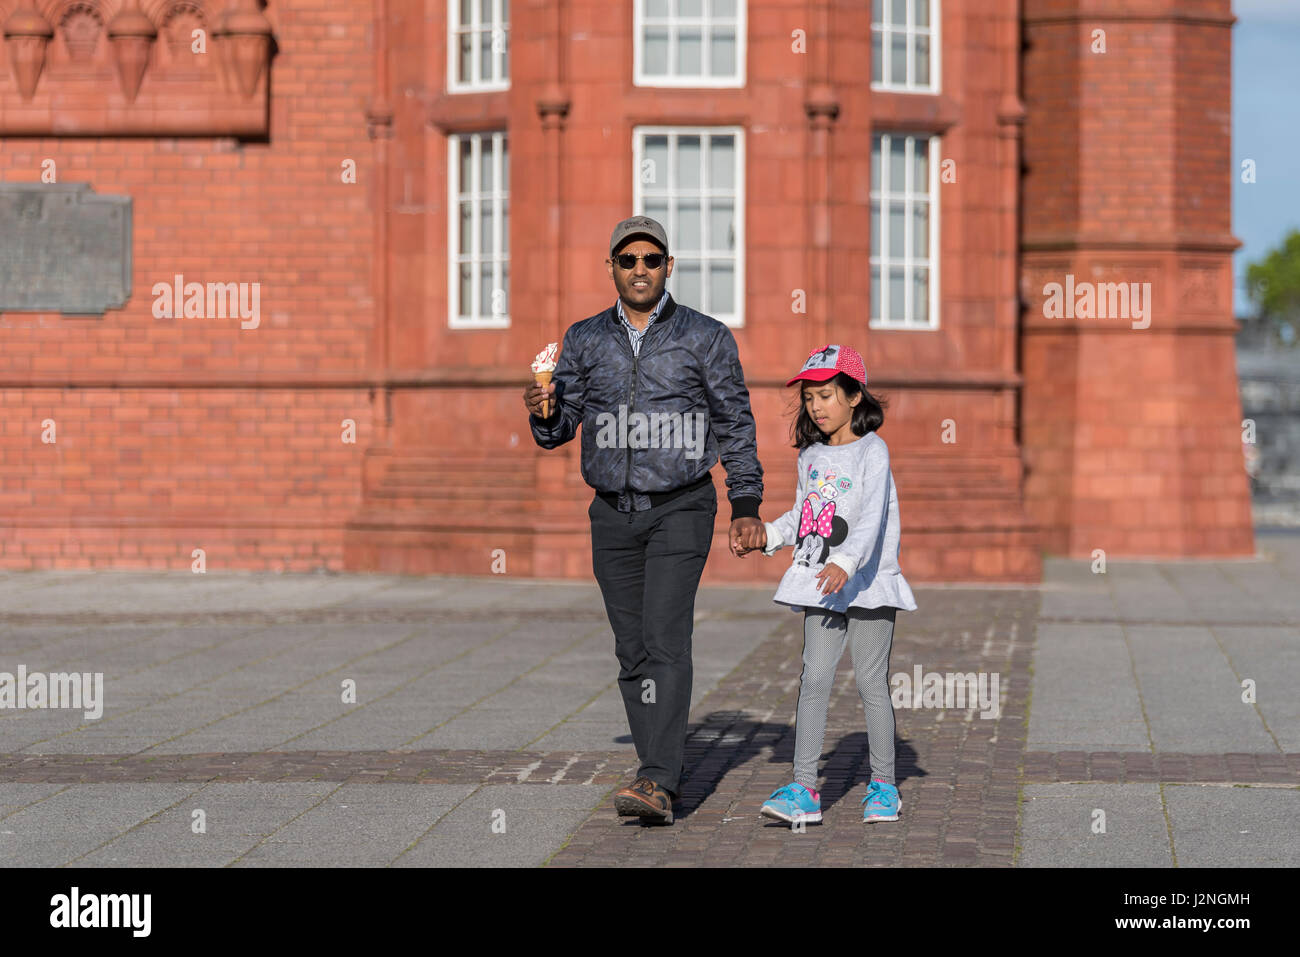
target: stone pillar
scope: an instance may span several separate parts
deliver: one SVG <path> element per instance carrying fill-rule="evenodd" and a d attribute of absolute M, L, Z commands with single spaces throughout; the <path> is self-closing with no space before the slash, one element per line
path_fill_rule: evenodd
<path fill-rule="evenodd" d="M 548 262 L 545 279 L 544 306 L 533 337 L 527 351 L 534 354 L 549 342 L 560 342 L 574 320 L 567 311 L 564 284 L 566 264 L 566 215 L 564 181 L 565 122 L 571 103 L 566 70 L 568 3 L 556 1 L 547 12 L 549 30 L 545 35 L 544 77 L 535 105 L 542 132 L 544 161 L 537 193 L 545 218 L 545 251 Z M 582 577 L 590 566 L 590 548 L 572 528 L 575 474 L 579 469 L 580 437 L 561 449 L 544 452 L 533 448 L 535 468 L 534 479 L 532 574 L 544 577 Z M 520 416 L 521 443 L 533 447 L 525 416 Z M 528 375 L 526 365 L 520 377 Z"/>
<path fill-rule="evenodd" d="M 1231 290 L 1230 176 L 1231 0 L 1025 0 L 1023 83 L 1026 109 L 1022 206 L 1022 292 L 1023 442 L 1027 464 L 1026 503 L 1051 551 L 1083 558 L 1102 548 L 1108 556 L 1236 556 L 1254 553 L 1250 502 L 1243 462 Z"/>
<path fill-rule="evenodd" d="M 831 136 L 839 108 L 836 92 L 830 81 L 833 75 L 829 52 L 826 56 L 806 56 L 806 96 L 804 107 L 808 123 L 805 198 L 808 205 L 808 235 L 810 240 L 806 254 L 808 307 L 812 313 L 813 325 L 818 331 L 816 341 L 820 345 L 828 333 L 831 290 L 830 266 L 832 186 Z M 806 11 L 814 48 L 832 50 L 831 12 L 825 0 L 810 0 Z"/>

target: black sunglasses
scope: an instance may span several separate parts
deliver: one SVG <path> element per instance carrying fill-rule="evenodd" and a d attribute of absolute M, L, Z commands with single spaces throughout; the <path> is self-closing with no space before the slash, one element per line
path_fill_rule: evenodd
<path fill-rule="evenodd" d="M 646 268 L 652 270 L 659 268 L 664 262 L 666 258 L 666 253 L 653 253 L 638 255 L 624 253 L 613 257 L 618 265 L 625 270 L 631 270 L 635 268 L 638 259 L 644 260 Z"/>

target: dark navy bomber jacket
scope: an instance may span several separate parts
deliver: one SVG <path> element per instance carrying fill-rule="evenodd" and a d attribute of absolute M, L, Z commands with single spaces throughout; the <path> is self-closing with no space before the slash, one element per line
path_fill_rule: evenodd
<path fill-rule="evenodd" d="M 724 323 L 674 301 L 670 295 L 658 319 L 649 327 L 636 357 L 613 304 L 602 312 L 573 324 L 566 332 L 554 374 L 555 402 L 549 419 L 529 418 L 533 437 L 541 448 L 551 449 L 572 440 L 582 425 L 581 472 L 586 483 L 598 492 L 669 492 L 698 481 L 721 458 L 725 471 L 733 518 L 758 517 L 762 494 L 762 469 L 756 454 L 756 430 L 734 336 Z M 678 425 L 690 416 L 690 424 L 706 426 L 693 441 L 703 448 L 684 447 Z M 647 431 L 628 426 L 638 419 L 658 424 Z M 693 440 L 688 424 L 685 442 Z"/>

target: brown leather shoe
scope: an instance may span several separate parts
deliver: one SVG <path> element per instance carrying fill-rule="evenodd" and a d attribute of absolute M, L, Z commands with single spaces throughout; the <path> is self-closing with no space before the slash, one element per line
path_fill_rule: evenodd
<path fill-rule="evenodd" d="M 668 792 L 647 777 L 641 775 L 629 786 L 618 791 L 615 796 L 615 808 L 619 816 L 634 816 L 642 818 L 644 823 L 669 824 L 673 823 L 672 800 Z"/>

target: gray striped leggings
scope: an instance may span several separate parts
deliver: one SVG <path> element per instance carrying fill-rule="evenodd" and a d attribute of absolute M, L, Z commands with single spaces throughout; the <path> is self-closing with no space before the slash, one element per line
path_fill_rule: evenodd
<path fill-rule="evenodd" d="M 824 741 L 830 696 L 837 667 L 846 645 L 850 646 L 857 687 L 865 711 L 872 778 L 894 784 L 895 722 L 889 692 L 887 672 L 897 609 L 892 607 L 869 609 L 849 607 L 847 615 L 822 609 L 805 609 L 803 661 L 796 721 L 794 776 L 796 782 L 810 789 L 814 788 L 818 774 L 818 763 Z"/>

